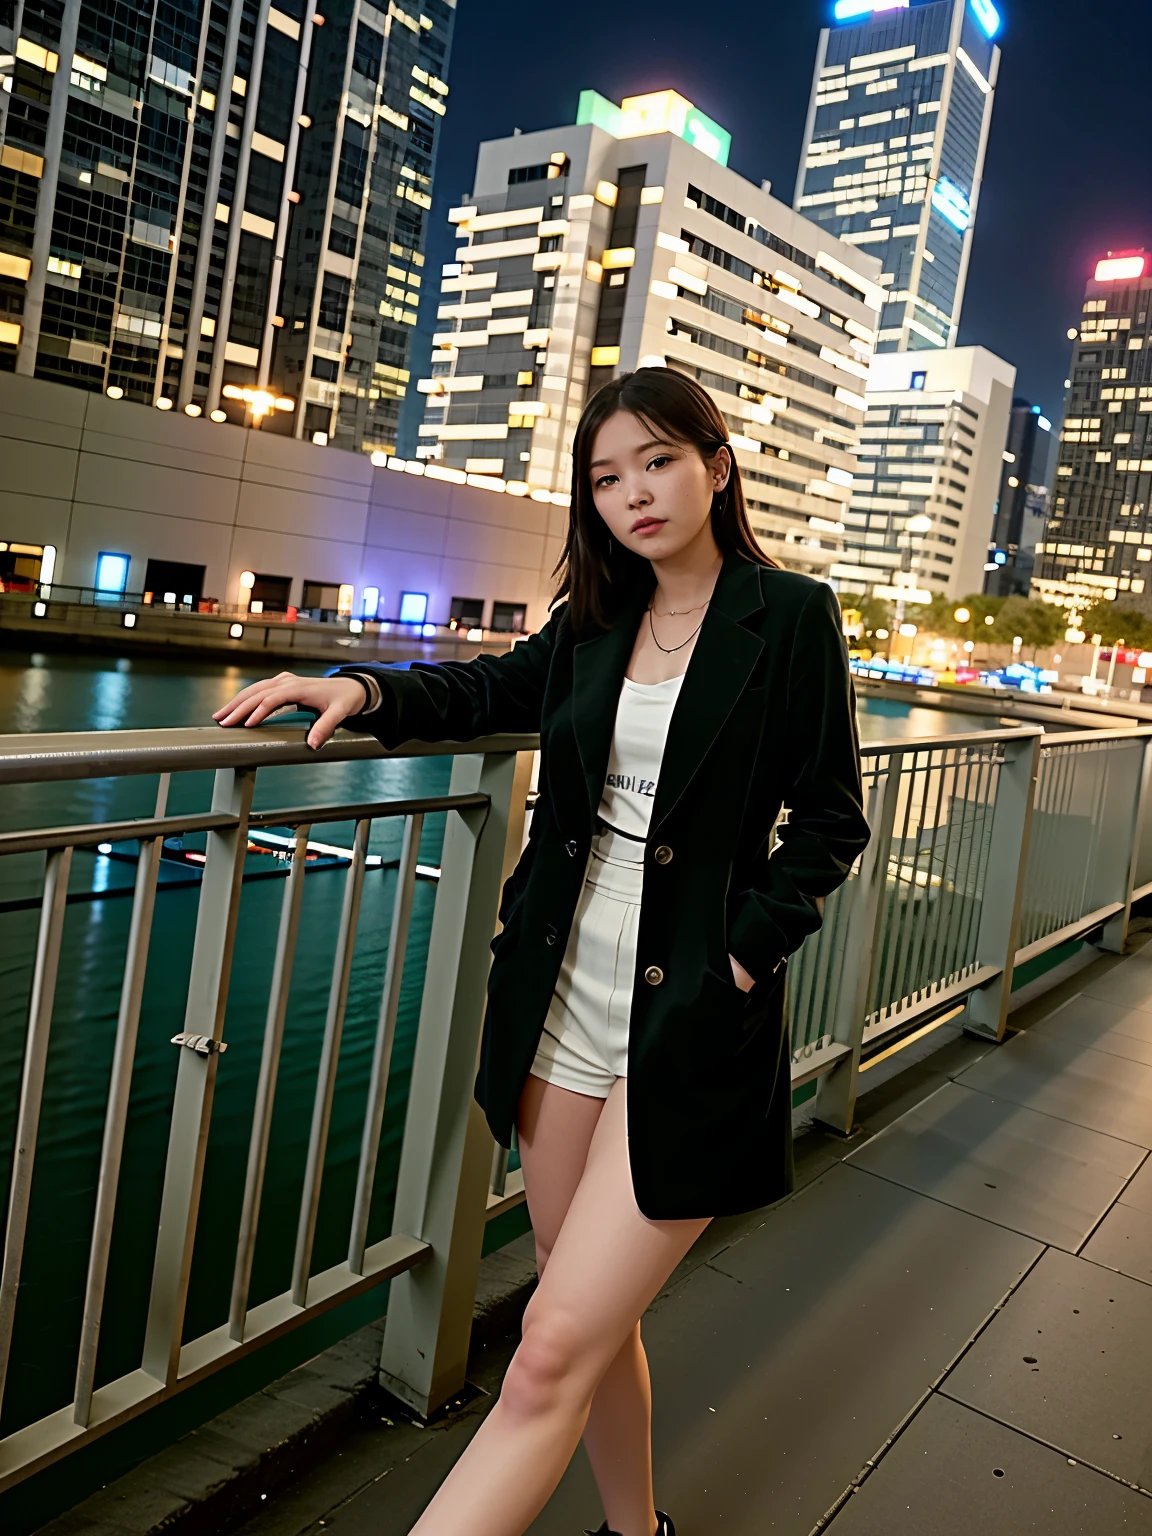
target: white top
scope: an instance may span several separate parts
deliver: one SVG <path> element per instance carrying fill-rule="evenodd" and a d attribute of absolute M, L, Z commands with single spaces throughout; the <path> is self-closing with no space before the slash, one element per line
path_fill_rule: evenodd
<path fill-rule="evenodd" d="M 670 720 L 683 682 L 683 674 L 658 684 L 639 684 L 625 677 L 619 700 L 603 795 L 598 809 L 600 817 L 613 828 L 641 839 L 647 836 Z"/>

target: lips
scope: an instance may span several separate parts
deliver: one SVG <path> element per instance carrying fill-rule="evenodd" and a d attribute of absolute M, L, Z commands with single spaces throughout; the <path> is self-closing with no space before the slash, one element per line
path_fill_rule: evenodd
<path fill-rule="evenodd" d="M 645 534 L 655 532 L 664 526 L 664 520 L 648 517 L 637 520 L 631 528 L 631 534 Z"/>

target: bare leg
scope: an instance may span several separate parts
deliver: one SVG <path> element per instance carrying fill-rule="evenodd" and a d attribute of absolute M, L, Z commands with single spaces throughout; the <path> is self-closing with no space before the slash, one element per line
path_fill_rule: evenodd
<path fill-rule="evenodd" d="M 651 1393 L 648 1369 L 638 1322 L 600 1381 L 582 1435 L 610 1529 L 624 1536 L 654 1536 L 655 1524 L 651 1448 Z M 585 1168 L 589 1145 L 605 1101 L 580 1095 L 530 1077 L 520 1104 L 519 1145 L 536 1245 L 538 1269 L 542 1275 Z"/>
<path fill-rule="evenodd" d="M 596 1388 L 635 1329 L 640 1316 L 684 1254 L 707 1225 L 707 1220 L 651 1222 L 638 1211 L 632 1190 L 626 1136 L 624 1080 L 609 1094 L 592 1137 L 585 1167 L 536 1292 L 526 1310 L 523 1340 L 508 1369 L 501 1397 L 413 1530 L 416 1536 L 521 1536 L 555 1489 L 582 1435 Z M 623 1536 L 647 1536 L 647 1521 L 642 1531 L 626 1531 Z"/>

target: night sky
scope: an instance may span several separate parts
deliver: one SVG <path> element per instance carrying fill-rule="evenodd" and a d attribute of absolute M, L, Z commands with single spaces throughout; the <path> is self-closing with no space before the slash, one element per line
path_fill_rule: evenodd
<path fill-rule="evenodd" d="M 1079 316 L 1083 285 L 1097 257 L 1111 248 L 1152 247 L 1152 10 L 1146 0 L 997 0 L 1004 22 L 999 39 L 1003 54 L 959 342 L 985 345 L 1018 366 L 1017 391 L 1059 418 L 1070 348 L 1065 332 Z M 831 0 L 768 0 L 760 5 L 721 0 L 582 0 L 573 5 L 527 6 L 520 0 L 459 0 L 450 74 L 451 94 L 438 162 L 429 267 L 434 276 L 455 248 L 443 214 L 470 189 L 479 141 L 574 121 L 579 90 L 589 86 L 612 98 L 674 87 L 732 133 L 731 167 L 756 184 L 769 177 L 775 194 L 790 204 L 820 26 L 831 16 Z M 431 331 L 435 305 L 422 306 L 420 331 Z"/>

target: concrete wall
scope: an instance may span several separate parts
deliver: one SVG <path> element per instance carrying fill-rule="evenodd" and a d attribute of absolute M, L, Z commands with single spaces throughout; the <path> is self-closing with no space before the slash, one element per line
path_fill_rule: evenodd
<path fill-rule="evenodd" d="M 382 617 L 397 617 L 403 590 L 429 593 L 428 619 L 445 623 L 453 596 L 481 597 L 492 600 L 528 604 L 528 628 L 539 628 L 546 618 L 551 576 L 568 525 L 566 508 L 372 466 L 367 457 L 267 433 L 189 417 L 33 379 L 0 373 L 0 540 L 57 546 L 56 582 L 91 587 L 99 552 L 130 554 L 129 590 L 142 590 L 149 557 L 206 565 L 205 594 L 235 604 L 242 570 L 292 577 L 292 602 L 299 604 L 304 579 L 355 585 L 380 587 Z"/>

